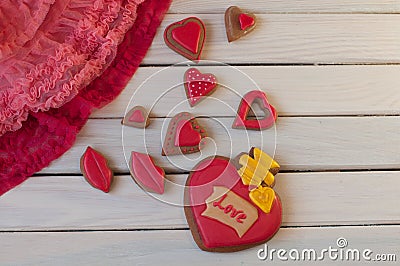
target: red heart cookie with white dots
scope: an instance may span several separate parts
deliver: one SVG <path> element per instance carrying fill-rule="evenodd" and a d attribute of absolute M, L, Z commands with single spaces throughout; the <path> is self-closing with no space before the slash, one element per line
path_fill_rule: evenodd
<path fill-rule="evenodd" d="M 206 33 L 204 24 L 199 18 L 195 17 L 190 17 L 174 23 L 170 25 L 165 29 L 164 34 L 164 40 L 168 47 L 185 57 L 191 60 L 199 60 L 203 47 Z"/>
<path fill-rule="evenodd" d="M 235 166 L 225 157 L 218 156 L 206 158 L 196 165 L 190 173 L 186 183 L 185 194 L 185 214 L 193 236 L 196 243 L 202 250 L 216 252 L 228 252 L 242 250 L 265 242 L 271 238 L 280 228 L 282 217 L 282 209 L 279 196 L 276 193 L 269 213 L 266 213 L 253 204 L 249 196 L 249 187 L 243 184 Z"/>
<path fill-rule="evenodd" d="M 162 150 L 162 156 L 185 154 L 199 152 L 202 145 L 205 143 L 200 141 L 207 136 L 206 131 L 202 128 L 194 117 L 190 113 L 186 112 L 182 112 L 174 116 L 169 123 Z"/>
<path fill-rule="evenodd" d="M 184 84 L 185 90 L 190 106 L 194 106 L 207 97 L 213 93 L 217 87 L 217 81 L 216 77 L 212 74 L 208 73 L 201 73 L 198 69 L 194 68 L 190 68 L 185 72 L 184 79 Z"/>

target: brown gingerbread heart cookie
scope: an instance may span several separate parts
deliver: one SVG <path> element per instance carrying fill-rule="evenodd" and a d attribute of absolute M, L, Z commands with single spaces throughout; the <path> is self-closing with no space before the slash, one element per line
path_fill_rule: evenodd
<path fill-rule="evenodd" d="M 242 37 L 252 31 L 253 31 L 256 25 L 256 18 L 255 14 L 243 12 L 239 7 L 235 6 L 231 6 L 226 10 L 225 15 L 225 24 L 227 37 L 229 42 L 234 41 Z"/>
<path fill-rule="evenodd" d="M 150 123 L 149 119 L 149 115 L 147 111 L 144 107 L 140 106 L 135 106 L 126 114 L 122 121 L 122 124 L 127 126 L 139 128 L 146 128 L 149 124 Z"/>
<path fill-rule="evenodd" d="M 169 123 L 163 146 L 162 151 L 163 156 L 183 154 L 195 153 L 200 151 L 200 146 L 205 143 L 200 141 L 207 136 L 206 131 L 199 124 L 192 114 L 185 112 L 181 112 L 173 117 Z"/>

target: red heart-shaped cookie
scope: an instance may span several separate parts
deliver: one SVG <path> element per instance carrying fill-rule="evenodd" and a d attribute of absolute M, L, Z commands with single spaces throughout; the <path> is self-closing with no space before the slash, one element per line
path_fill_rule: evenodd
<path fill-rule="evenodd" d="M 165 29 L 164 34 L 164 40 L 168 47 L 169 47 L 176 52 L 191 60 L 199 60 L 201 54 L 205 39 L 205 35 L 206 33 L 204 24 L 199 18 L 195 17 L 190 17 L 174 23 L 170 25 Z"/>
<path fill-rule="evenodd" d="M 225 25 L 227 37 L 229 42 L 235 41 L 255 29 L 256 23 L 256 15 L 249 13 L 244 13 L 239 7 L 235 6 L 231 6 L 226 10 L 225 15 Z"/>
<path fill-rule="evenodd" d="M 206 97 L 212 94 L 215 90 L 217 86 L 217 79 L 213 74 L 207 73 L 202 74 L 198 69 L 194 68 L 190 68 L 185 72 L 184 79 L 184 85 L 186 94 L 189 101 L 189 104 L 193 107 Z"/>
<path fill-rule="evenodd" d="M 263 91 L 257 90 L 246 93 L 242 99 L 237 111 L 237 115 L 233 123 L 232 128 L 242 129 L 243 128 L 251 130 L 264 130 L 269 128 L 274 125 L 277 118 L 277 113 L 274 107 L 268 103 L 266 95 Z M 264 116 L 262 119 L 252 118 L 249 117 L 249 113 L 252 111 L 251 106 L 254 104 L 258 105 L 260 109 L 264 111 Z"/>
<path fill-rule="evenodd" d="M 193 115 L 187 112 L 181 112 L 173 117 L 170 122 L 166 133 L 162 150 L 162 156 L 185 154 L 199 152 L 200 150 L 200 146 L 204 145 L 204 142 L 201 142 L 201 139 L 207 137 L 205 130 L 199 125 L 197 121 L 193 116 Z"/>
<path fill-rule="evenodd" d="M 266 213 L 254 205 L 249 197 L 249 187 L 243 184 L 235 166 L 229 162 L 229 158 L 217 156 L 204 159 L 191 171 L 186 183 L 185 194 L 185 214 L 193 236 L 195 241 L 200 248 L 207 251 L 220 252 L 226 252 L 242 250 L 265 242 L 271 238 L 280 228 L 282 217 L 282 209 L 280 200 L 278 195 L 276 195 L 269 213 Z"/>

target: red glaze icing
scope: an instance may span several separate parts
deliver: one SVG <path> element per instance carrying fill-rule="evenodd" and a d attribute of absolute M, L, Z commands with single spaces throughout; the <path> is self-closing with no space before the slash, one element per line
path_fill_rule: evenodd
<path fill-rule="evenodd" d="M 187 183 L 189 187 L 184 193 L 190 193 L 188 197 L 190 206 L 197 228 L 190 228 L 193 230 L 198 230 L 202 241 L 205 247 L 211 249 L 225 247 L 230 247 L 255 244 L 264 242 L 271 238 L 280 228 L 282 216 L 282 209 L 279 197 L 275 197 L 270 213 L 265 213 L 258 208 L 258 219 L 244 235 L 240 238 L 234 229 L 218 221 L 201 215 L 205 211 L 206 207 L 205 201 L 213 192 L 213 186 L 221 186 L 229 188 L 233 192 L 245 200 L 251 203 L 249 196 L 249 188 L 242 183 L 235 167 L 230 163 L 228 158 L 220 157 L 214 158 L 207 158 L 195 166 Z"/>
<path fill-rule="evenodd" d="M 146 190 L 160 194 L 164 194 L 164 174 L 165 176 L 164 170 L 159 167 L 155 165 L 150 155 L 132 151 L 131 156 L 131 170 L 136 181 L 142 185 Z"/>
<path fill-rule="evenodd" d="M 253 25 L 254 25 L 255 22 L 254 18 L 244 13 L 243 13 L 239 15 L 239 19 L 241 30 L 245 30 Z"/>
<path fill-rule="evenodd" d="M 237 112 L 237 116 L 233 124 L 233 128 L 237 128 L 256 129 L 261 130 L 266 129 L 272 126 L 275 122 L 277 118 L 277 114 L 275 108 L 267 102 L 266 94 L 263 91 L 255 90 L 247 93 L 243 98 L 240 104 L 239 108 Z M 260 107 L 266 112 L 264 119 L 248 119 L 247 117 L 252 105 L 257 98 L 261 101 Z"/>
<path fill-rule="evenodd" d="M 181 27 L 176 28 L 172 30 L 172 36 L 174 39 L 176 41 L 184 47 L 193 53 L 197 53 L 198 51 L 198 45 L 200 38 L 201 32 L 201 28 L 198 23 L 193 22 L 189 22 L 187 23 Z"/>
<path fill-rule="evenodd" d="M 99 153 L 95 150 L 89 146 L 86 150 L 81 159 L 81 170 L 87 181 L 94 187 L 105 192 L 109 192 L 110 187 L 113 177 L 113 173 L 108 166 L 107 161 L 103 156 L 103 155 Z"/>
<path fill-rule="evenodd" d="M 139 110 L 135 110 L 129 118 L 129 121 L 133 122 L 142 123 L 145 121 L 145 118 L 141 110 L 137 109 Z"/>
<path fill-rule="evenodd" d="M 175 137 L 175 146 L 181 147 L 190 146 L 196 146 L 200 143 L 201 139 L 201 136 L 199 132 L 194 130 L 190 121 L 185 120 L 181 120 L 178 122 L 177 131 Z"/>
<path fill-rule="evenodd" d="M 216 77 L 212 74 L 207 73 L 203 74 L 195 68 L 190 68 L 185 72 L 184 79 L 186 94 L 188 98 L 190 105 L 193 106 L 197 104 L 201 100 L 207 96 L 211 94 L 217 85 L 217 81 Z"/>
<path fill-rule="evenodd" d="M 164 34 L 164 40 L 168 47 L 172 49 L 176 52 L 182 55 L 191 60 L 196 60 L 200 59 L 201 54 L 205 39 L 205 27 L 203 23 L 199 18 L 195 17 L 190 17 L 183 20 L 174 23 L 170 25 L 165 29 Z"/>

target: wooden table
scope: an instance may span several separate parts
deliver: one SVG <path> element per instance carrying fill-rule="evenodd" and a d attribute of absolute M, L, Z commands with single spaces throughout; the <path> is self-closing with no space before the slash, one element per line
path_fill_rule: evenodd
<path fill-rule="evenodd" d="M 163 44 L 162 33 L 168 24 L 192 15 L 197 16 L 205 22 L 207 29 L 207 39 L 202 59 L 217 60 L 234 66 L 248 75 L 268 94 L 270 102 L 277 108 L 279 115 L 275 135 L 267 132 L 266 139 L 276 141 L 276 159 L 282 166 L 282 172 L 277 175 L 276 191 L 280 194 L 284 208 L 282 228 L 268 244 L 269 248 L 321 250 L 330 246 L 337 248 L 336 240 L 342 236 L 348 243 L 348 248 L 373 250 L 373 256 L 380 253 L 400 255 L 400 53 L 400 0 L 283 0 L 231 1 L 239 6 L 257 14 L 259 24 L 253 33 L 231 44 L 226 41 L 223 13 L 229 4 L 220 0 L 208 1 L 176 0 L 172 5 L 142 65 L 120 97 L 107 107 L 94 113 L 80 134 L 74 147 L 49 167 L 20 186 L 0 198 L 0 265 L 56 265 L 60 264 L 133 265 L 161 264 L 166 265 L 266 265 L 272 261 L 259 261 L 257 252 L 263 245 L 245 251 L 229 254 L 214 254 L 199 250 L 193 241 L 181 207 L 163 203 L 148 196 L 130 178 L 122 149 L 120 122 L 132 94 L 146 78 L 167 66 L 184 60 Z M 90 187 L 83 178 L 79 169 L 79 159 L 88 144 L 104 153 L 109 159 L 116 176 L 111 193 L 105 194 Z M 188 175 L 172 167 L 160 155 L 161 145 L 159 129 L 175 103 L 185 99 L 182 89 L 181 94 L 169 94 L 164 97 L 165 103 L 154 108 L 148 150 L 170 174 L 166 177 L 176 183 L 183 183 Z M 135 99 L 148 108 L 150 98 L 163 92 L 168 84 L 181 81 L 185 67 L 177 67 L 157 75 L 158 82 L 144 96 Z M 234 84 L 241 93 L 252 89 L 234 75 L 230 75 L 227 67 L 207 65 L 201 69 L 216 74 L 222 83 Z M 216 117 L 229 128 L 233 117 L 212 104 L 204 102 L 194 109 L 182 108 L 195 114 Z M 210 118 L 203 118 L 199 121 L 210 128 L 210 135 L 216 140 L 221 155 L 229 155 L 229 143 L 224 135 L 211 126 Z M 243 131 L 230 129 L 232 141 L 239 144 L 234 146 L 233 152 L 247 151 L 249 147 L 239 139 Z M 179 203 L 182 199 L 182 189 L 166 184 L 166 198 Z M 233 106 L 237 106 L 239 100 L 233 94 L 221 89 L 213 95 Z M 133 140 L 124 148 L 142 150 L 137 144 L 142 132 L 132 130 L 126 135 Z M 326 258 L 322 263 L 335 265 L 339 262 Z M 310 263 L 289 261 L 294 265 Z M 275 257 L 273 263 L 284 263 Z M 360 265 L 366 262 L 351 262 Z"/>

